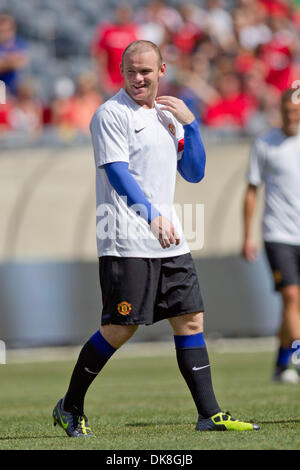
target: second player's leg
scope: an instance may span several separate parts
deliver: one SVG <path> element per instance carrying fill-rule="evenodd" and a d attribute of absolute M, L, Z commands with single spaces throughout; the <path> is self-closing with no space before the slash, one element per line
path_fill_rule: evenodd
<path fill-rule="evenodd" d="M 281 345 L 286 348 L 290 348 L 293 341 L 296 340 L 300 340 L 300 286 L 296 285 L 292 285 L 281 288 L 281 294 L 283 306 L 282 315 L 282 322 L 281 327 L 279 333 L 279 337 Z"/>
<path fill-rule="evenodd" d="M 275 368 L 273 376 L 273 380 L 283 382 L 298 383 L 299 377 L 297 373 L 293 368 L 289 368 L 292 356 L 295 351 L 293 348 L 294 341 L 300 340 L 300 287 L 297 285 L 290 285 L 280 288 L 280 290 L 282 301 L 282 314 L 281 325 L 278 333 L 279 345 Z"/>

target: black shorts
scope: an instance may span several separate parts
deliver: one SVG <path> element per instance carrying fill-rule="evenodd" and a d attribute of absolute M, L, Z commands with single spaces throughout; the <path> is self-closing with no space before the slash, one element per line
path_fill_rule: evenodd
<path fill-rule="evenodd" d="M 273 274 L 275 290 L 279 290 L 283 287 L 294 285 L 300 285 L 300 246 L 274 242 L 265 242 L 265 247 L 268 260 Z"/>
<path fill-rule="evenodd" d="M 136 325 L 141 324 L 149 325 L 164 319 L 190 313 L 204 311 L 204 307 L 194 263 L 190 253 L 178 256 L 165 258 L 143 258 L 104 256 L 99 259 L 99 270 L 103 304 L 102 317 L 102 325 L 109 324 Z"/>

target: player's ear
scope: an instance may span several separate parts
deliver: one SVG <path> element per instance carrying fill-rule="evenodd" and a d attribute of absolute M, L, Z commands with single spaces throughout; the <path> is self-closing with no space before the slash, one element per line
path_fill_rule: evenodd
<path fill-rule="evenodd" d="M 120 64 L 120 71 L 122 76 L 124 76 L 123 63 L 122 61 Z"/>
<path fill-rule="evenodd" d="M 165 75 L 166 71 L 166 65 L 167 64 L 163 63 L 160 65 L 159 76 L 160 77 L 161 77 Z"/>

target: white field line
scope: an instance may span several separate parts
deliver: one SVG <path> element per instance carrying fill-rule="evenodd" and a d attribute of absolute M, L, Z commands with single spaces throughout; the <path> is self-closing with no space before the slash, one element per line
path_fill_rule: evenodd
<path fill-rule="evenodd" d="M 6 360 L 7 364 L 20 363 L 61 361 L 76 360 L 82 346 L 67 346 L 65 347 L 57 347 L 16 349 L 6 350 Z M 218 339 L 207 339 L 206 342 L 209 352 L 222 353 L 251 353 L 275 351 L 277 344 L 277 339 L 273 337 L 268 337 L 264 338 L 248 338 L 230 339 L 226 338 Z M 119 360 L 131 357 L 146 357 L 169 356 L 173 356 L 175 352 L 174 342 L 140 342 L 125 344 L 112 358 L 112 360 Z"/>

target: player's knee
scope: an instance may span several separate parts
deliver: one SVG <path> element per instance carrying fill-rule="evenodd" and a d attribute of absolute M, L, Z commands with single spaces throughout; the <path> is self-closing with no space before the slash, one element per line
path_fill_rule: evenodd
<path fill-rule="evenodd" d="M 187 321 L 186 325 L 185 325 L 190 335 L 199 333 L 203 331 L 203 318 L 199 317 L 195 317 Z"/>
<path fill-rule="evenodd" d="M 189 314 L 188 314 L 170 319 L 170 322 L 176 335 L 190 335 L 197 334 L 203 331 L 203 312 L 198 312 Z"/>
<path fill-rule="evenodd" d="M 100 329 L 102 335 L 113 347 L 118 348 L 120 347 L 127 341 L 131 338 L 138 328 L 138 325 L 116 325 L 111 324 L 107 325 L 103 325 Z"/>
<path fill-rule="evenodd" d="M 283 303 L 285 307 L 290 307 L 294 306 L 299 309 L 299 287 L 295 285 L 296 286 L 288 286 L 283 288 L 281 292 L 282 294 Z"/>

